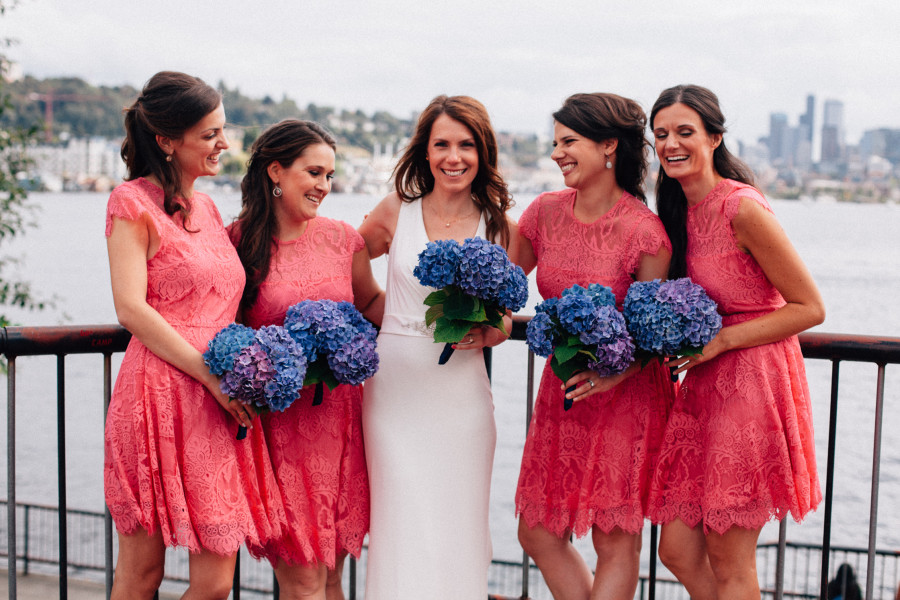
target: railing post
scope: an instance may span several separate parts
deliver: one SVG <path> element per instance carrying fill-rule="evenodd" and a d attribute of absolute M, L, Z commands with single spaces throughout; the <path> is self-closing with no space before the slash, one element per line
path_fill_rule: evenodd
<path fill-rule="evenodd" d="M 838 401 L 838 395 L 840 360 L 832 360 L 831 392 L 826 471 L 825 501 L 820 582 L 820 598 L 826 598 L 829 578 L 829 566 L 830 558 L 834 468 L 835 456 Z"/>
<path fill-rule="evenodd" d="M 23 574 L 28 576 L 29 570 L 29 555 L 30 547 L 29 549 L 30 528 L 29 523 L 30 509 L 30 505 L 26 504 L 23 506 L 24 512 L 24 531 L 23 538 L 24 536 L 23 561 Z"/>
<path fill-rule="evenodd" d="M 526 398 L 526 421 L 525 425 L 526 439 L 529 430 L 533 412 L 534 394 L 535 364 L 535 355 L 529 349 L 527 363 Z M 522 600 L 529 598 L 529 588 L 530 558 L 527 552 L 523 550 L 522 569 L 522 592 L 521 596 Z"/>
<path fill-rule="evenodd" d="M 59 580 L 60 600 L 67 600 L 67 569 L 68 565 L 67 546 L 67 507 L 66 484 L 65 399 L 65 356 L 61 353 L 57 358 L 57 428 L 58 466 L 59 526 Z"/>
<path fill-rule="evenodd" d="M 235 566 L 233 576 L 232 600 L 240 600 L 241 584 L 241 556 L 240 549 L 238 549 L 235 562 Z"/>
<path fill-rule="evenodd" d="M 110 600 L 113 581 L 113 526 L 110 512 L 104 501 L 104 533 L 105 541 L 104 546 L 105 568 L 105 582 L 106 600 Z M 105 433 L 105 423 L 111 397 L 112 386 L 111 383 L 111 353 L 104 353 L 103 365 L 104 373 L 103 385 L 104 387 L 103 430 Z M 105 457 L 105 443 L 104 445 L 104 459 Z"/>
<path fill-rule="evenodd" d="M 15 465 L 16 461 L 15 446 L 15 382 L 16 368 L 14 356 L 7 356 L 7 391 L 7 485 L 8 549 L 8 588 L 9 600 L 17 600 L 17 547 L 16 524 L 16 478 Z M 7 330 L 4 328 L 4 338 Z"/>
<path fill-rule="evenodd" d="M 865 600 L 873 600 L 874 569 L 875 563 L 875 550 L 877 531 L 878 501 L 880 473 L 880 464 L 883 412 L 885 369 L 885 363 L 878 363 L 874 433 L 872 478 L 871 491 L 868 548 L 866 585 Z"/>
<path fill-rule="evenodd" d="M 357 596 L 357 560 L 353 556 L 349 556 L 349 600 L 356 600 Z"/>
<path fill-rule="evenodd" d="M 651 524 L 650 533 L 650 547 L 649 574 L 649 585 L 648 600 L 655 600 L 657 569 L 658 545 L 658 538 L 659 526 L 655 524 Z M 643 592 L 641 596 L 643 599 Z"/>
<path fill-rule="evenodd" d="M 782 600 L 784 593 L 784 577 L 786 550 L 786 540 L 787 514 L 779 523 L 779 537 L 776 560 L 776 569 L 775 592 L 774 596 L 775 600 Z"/>

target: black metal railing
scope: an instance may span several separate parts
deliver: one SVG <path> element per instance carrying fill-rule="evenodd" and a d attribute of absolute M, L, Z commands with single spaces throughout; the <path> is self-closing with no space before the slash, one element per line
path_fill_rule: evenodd
<path fill-rule="evenodd" d="M 873 600 L 877 575 L 881 576 L 880 591 L 892 586 L 885 580 L 891 568 L 883 563 L 885 557 L 894 556 L 892 583 L 897 581 L 896 553 L 878 551 L 875 546 L 878 510 L 878 496 L 881 462 L 881 429 L 883 421 L 886 364 L 900 364 L 900 338 L 807 333 L 800 336 L 805 358 L 828 360 L 832 363 L 830 412 L 828 426 L 823 534 L 821 546 L 807 546 L 786 542 L 785 521 L 781 523 L 779 544 L 759 546 L 761 573 L 773 571 L 775 585 L 764 590 L 765 597 L 824 598 L 832 562 L 841 553 L 855 556 L 857 572 L 866 572 L 866 600 Z M 30 561 L 41 562 L 32 552 L 33 528 L 27 515 L 17 516 L 20 511 L 38 511 L 35 507 L 9 511 L 8 506 L 16 506 L 16 451 L 15 434 L 16 402 L 16 360 L 25 356 L 56 356 L 57 369 L 58 508 L 53 508 L 57 522 L 56 559 L 43 561 L 58 566 L 60 598 L 67 598 L 69 568 L 92 568 L 78 557 L 68 558 L 71 515 L 84 512 L 68 510 L 66 499 L 65 356 L 71 354 L 97 354 L 102 356 L 104 408 L 108 406 L 112 385 L 112 354 L 124 351 L 131 335 L 119 326 L 99 325 L 74 327 L 12 327 L 0 329 L 0 351 L 7 359 L 7 524 L 6 529 L 8 564 L 9 597 L 15 600 L 20 551 L 24 554 L 22 564 L 26 573 Z M 869 542 L 865 549 L 834 548 L 831 544 L 834 462 L 841 362 L 867 362 L 877 366 L 869 520 Z M 491 578 L 512 582 L 500 584 L 505 591 L 513 584 L 517 598 L 529 598 L 531 589 L 539 579 L 539 574 L 524 554 L 521 564 L 495 560 Z M 672 581 L 656 577 L 656 527 L 651 532 L 649 575 L 642 576 L 639 591 L 641 599 L 686 597 L 682 588 Z M 104 518 L 104 562 L 105 583 L 108 597 L 112 582 L 114 545 L 112 523 L 107 512 Z M 244 580 L 256 578 L 248 571 L 243 578 L 238 568 L 233 598 L 239 600 L 241 591 L 267 593 L 268 586 L 251 584 Z M 536 376 L 533 355 L 529 354 L 527 373 L 526 422 L 530 421 Z M 528 317 L 515 317 L 512 340 L 524 340 Z M 785 581 L 786 560 L 789 550 L 795 562 L 790 583 Z M 356 564 L 349 566 L 351 599 L 356 597 Z M 18 535 L 18 522 L 24 523 L 25 535 L 20 546 Z M 797 555 L 805 552 L 805 567 L 797 565 Z M 810 588 L 811 578 L 818 581 L 818 590 Z M 814 554 L 819 568 L 809 566 Z M 510 570 L 519 572 L 518 576 L 508 574 Z M 866 559 L 863 566 L 860 557 L 864 554 Z"/>

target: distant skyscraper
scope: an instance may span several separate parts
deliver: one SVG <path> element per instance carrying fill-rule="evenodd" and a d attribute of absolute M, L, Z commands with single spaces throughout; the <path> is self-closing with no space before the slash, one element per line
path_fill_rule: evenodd
<path fill-rule="evenodd" d="M 807 96 L 807 105 L 806 112 L 800 116 L 799 121 L 801 128 L 806 128 L 805 131 L 806 136 L 805 138 L 808 142 L 812 143 L 814 128 L 814 115 L 815 97 L 811 94 Z"/>
<path fill-rule="evenodd" d="M 787 146 L 788 120 L 787 115 L 783 113 L 770 113 L 770 124 L 768 140 L 770 159 L 771 163 L 783 162 L 789 155 L 790 150 Z"/>
<path fill-rule="evenodd" d="M 843 102 L 836 100 L 826 100 L 824 104 L 823 119 L 821 160 L 824 162 L 836 162 L 841 160 L 844 143 L 843 120 Z"/>

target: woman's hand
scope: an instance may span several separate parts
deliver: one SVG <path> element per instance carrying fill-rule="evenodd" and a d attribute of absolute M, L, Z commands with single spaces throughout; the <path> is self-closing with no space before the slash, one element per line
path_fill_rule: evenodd
<path fill-rule="evenodd" d="M 595 394 L 605 392 L 610 390 L 632 375 L 635 371 L 639 369 L 640 365 L 636 363 L 632 363 L 626 370 L 621 373 L 612 376 L 602 377 L 596 373 L 588 370 L 579 372 L 575 374 L 561 386 L 562 390 L 572 390 L 565 393 L 565 398 L 576 402 L 583 400 Z"/>
<path fill-rule="evenodd" d="M 677 375 L 686 371 L 691 368 L 704 363 L 727 351 L 731 348 L 728 342 L 730 331 L 730 327 L 725 327 L 719 331 L 713 339 L 703 347 L 700 353 L 693 355 L 685 355 L 677 357 L 671 357 L 667 363 L 672 375 Z"/>
<path fill-rule="evenodd" d="M 483 325 L 476 325 L 470 329 L 460 342 L 453 345 L 453 349 L 468 350 L 478 350 L 488 347 L 492 347 L 497 345 L 508 339 L 509 335 L 494 327 Z M 508 315 L 504 317 L 504 326 L 507 332 L 511 332 L 512 326 L 512 317 Z"/>
<path fill-rule="evenodd" d="M 251 428 L 253 419 L 257 413 L 254 407 L 243 403 L 236 399 L 231 398 L 222 392 L 219 387 L 219 379 L 211 376 L 214 383 L 204 382 L 205 386 L 216 399 L 223 409 L 230 414 L 238 424 L 247 428 Z"/>

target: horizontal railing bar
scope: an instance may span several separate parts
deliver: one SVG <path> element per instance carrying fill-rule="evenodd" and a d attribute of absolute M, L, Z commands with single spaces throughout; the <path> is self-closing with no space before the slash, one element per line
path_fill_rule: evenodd
<path fill-rule="evenodd" d="M 125 350 L 131 337 L 130 332 L 118 325 L 84 325 L 80 326 L 10 327 L 3 328 L 0 337 L 0 354 L 8 356 L 27 356 L 57 354 L 83 354 L 120 352 Z"/>
<path fill-rule="evenodd" d="M 812 332 L 806 332 L 799 335 L 800 344 L 805 358 L 863 362 L 870 362 L 878 364 L 900 364 L 900 338 Z M 511 339 L 524 341 L 527 324 L 530 320 L 531 316 L 515 315 L 513 319 L 513 328 Z"/>
<path fill-rule="evenodd" d="M 0 336 L 0 353 L 9 356 L 118 352 L 124 351 L 131 337 L 130 333 L 119 325 L 86 325 L 80 326 L 24 327 L 4 327 Z M 900 364 L 900 338 L 811 332 L 806 332 L 799 336 L 805 358 L 866 362 L 882 364 Z M 524 341 L 526 329 L 530 316 L 516 315 L 513 319 L 513 328 L 511 339 Z"/>

